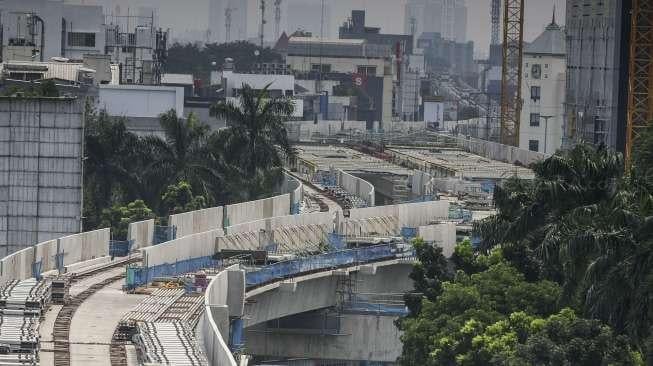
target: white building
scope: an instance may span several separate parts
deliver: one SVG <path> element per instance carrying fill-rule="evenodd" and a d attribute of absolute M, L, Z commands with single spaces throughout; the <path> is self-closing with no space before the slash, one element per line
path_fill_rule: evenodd
<path fill-rule="evenodd" d="M 103 10 L 101 6 L 80 5 L 68 4 L 62 1 L 40 0 L 0 0 L 0 23 L 2 27 L 2 60 L 31 61 L 46 61 L 53 57 L 64 57 L 81 61 L 83 54 L 96 53 L 104 53 L 105 45 L 105 31 Z"/>
<path fill-rule="evenodd" d="M 524 76 L 522 84 L 522 93 L 523 105 L 520 128 L 520 148 L 551 154 L 561 147 L 562 142 L 565 92 L 566 68 L 566 51 L 565 34 L 561 27 L 556 24 L 554 18 L 552 23 L 546 27 L 545 31 L 524 49 Z"/>

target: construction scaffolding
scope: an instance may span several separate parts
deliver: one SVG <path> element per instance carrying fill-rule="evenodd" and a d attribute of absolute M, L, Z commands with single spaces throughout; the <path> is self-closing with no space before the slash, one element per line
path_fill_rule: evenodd
<path fill-rule="evenodd" d="M 504 11 L 503 64 L 501 98 L 501 143 L 506 145 L 519 146 L 519 133 L 521 110 L 522 105 L 521 94 L 523 46 L 524 11 L 524 0 L 505 0 Z"/>
<path fill-rule="evenodd" d="M 628 114 L 626 140 L 626 161 L 629 166 L 631 162 L 633 146 L 642 129 L 648 127 L 653 118 L 653 4 L 650 0 L 633 0 L 632 21 L 630 43 L 629 88 Z"/>
<path fill-rule="evenodd" d="M 38 98 L 22 99 L 5 97 L 0 99 L 0 202 L 4 203 L 0 208 L 0 253 L 5 256 L 18 250 L 48 240 L 79 232 L 81 228 L 82 185 L 83 121 L 82 107 L 78 101 L 68 98 Z"/>

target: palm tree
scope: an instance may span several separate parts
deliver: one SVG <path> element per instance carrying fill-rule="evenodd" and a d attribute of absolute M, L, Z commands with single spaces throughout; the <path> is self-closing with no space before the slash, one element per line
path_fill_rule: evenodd
<path fill-rule="evenodd" d="M 222 172 L 212 163 L 216 160 L 212 153 L 207 147 L 207 142 L 209 134 L 209 127 L 199 122 L 195 115 L 191 113 L 186 119 L 179 118 L 173 109 L 160 116 L 160 123 L 164 133 L 164 138 L 156 136 L 149 136 L 144 138 L 144 142 L 151 150 L 154 158 L 147 167 L 148 180 L 157 188 L 152 190 L 156 192 L 159 200 L 162 192 L 169 186 L 184 180 L 190 184 L 194 193 L 205 197 L 212 204 L 215 198 L 214 192 L 220 189 L 222 178 Z"/>
<path fill-rule="evenodd" d="M 229 128 L 222 131 L 217 139 L 223 147 L 225 160 L 231 165 L 236 165 L 243 175 L 243 182 L 247 188 L 248 198 L 256 198 L 278 184 L 281 178 L 284 155 L 290 157 L 295 156 L 295 151 L 290 144 L 284 123 L 290 119 L 293 111 L 293 104 L 288 98 L 270 98 L 268 91 L 269 85 L 258 91 L 247 85 L 243 85 L 239 105 L 229 102 L 223 102 L 213 105 L 211 109 L 211 114 L 226 121 Z"/>
<path fill-rule="evenodd" d="M 564 289 L 563 302 L 579 307 L 589 317 L 601 319 L 621 332 L 626 332 L 641 346 L 650 334 L 650 329 L 653 322 L 653 218 L 652 214 L 653 197 L 637 171 L 623 178 L 623 162 L 620 154 L 602 147 L 594 148 L 587 145 L 579 145 L 567 153 L 559 153 L 535 166 L 536 178 L 530 182 L 511 180 L 495 191 L 495 203 L 499 214 L 476 225 L 477 232 L 482 236 L 483 249 L 500 246 L 509 250 L 516 247 L 530 249 L 535 261 L 540 264 L 540 275 L 561 283 Z M 648 166 L 645 161 L 636 161 L 636 166 L 643 170 Z"/>

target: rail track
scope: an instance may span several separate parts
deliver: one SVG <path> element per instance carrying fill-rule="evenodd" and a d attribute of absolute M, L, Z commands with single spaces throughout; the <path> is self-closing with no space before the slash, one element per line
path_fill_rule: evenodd
<path fill-rule="evenodd" d="M 103 280 L 90 286 L 79 294 L 68 299 L 59 312 L 56 317 L 53 329 L 54 349 L 54 366 L 70 366 L 70 328 L 73 316 L 81 304 L 94 294 L 105 287 L 125 277 L 125 272 Z M 100 274 L 103 272 L 135 262 L 140 261 L 140 257 L 133 257 L 96 268 L 71 276 L 69 282 L 73 283 Z M 120 359 L 118 349 L 114 350 L 112 341 L 111 351 L 112 361 L 114 352 L 118 355 L 115 359 Z M 126 357 L 123 344 L 122 350 L 123 358 L 126 365 Z"/>

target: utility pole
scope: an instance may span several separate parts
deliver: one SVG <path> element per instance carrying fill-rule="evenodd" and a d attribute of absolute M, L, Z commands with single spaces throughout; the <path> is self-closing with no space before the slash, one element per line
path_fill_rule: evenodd
<path fill-rule="evenodd" d="M 549 119 L 553 118 L 555 116 L 550 116 L 546 115 L 542 116 L 541 114 L 540 118 L 545 120 L 544 142 L 544 151 L 543 151 L 546 155 L 547 149 L 547 143 L 548 127 L 548 123 Z"/>
<path fill-rule="evenodd" d="M 266 24 L 265 15 L 266 4 L 266 0 L 260 0 L 261 19 L 259 36 L 260 40 L 260 47 L 263 48 L 264 46 L 265 24 Z"/>

